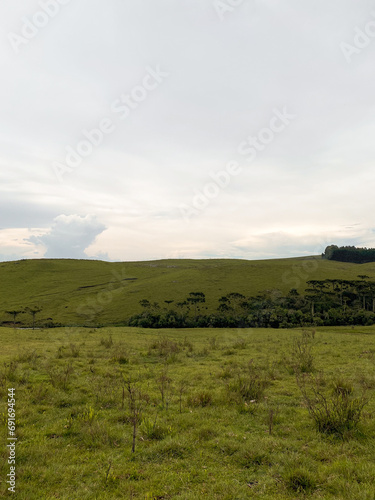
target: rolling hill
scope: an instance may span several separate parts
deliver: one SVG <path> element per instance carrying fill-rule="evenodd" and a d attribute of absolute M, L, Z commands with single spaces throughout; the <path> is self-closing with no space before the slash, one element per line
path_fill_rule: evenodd
<path fill-rule="evenodd" d="M 176 302 L 185 300 L 189 293 L 198 291 L 205 293 L 207 313 L 216 309 L 220 297 L 231 292 L 238 292 L 250 297 L 264 290 L 279 289 L 286 294 L 292 287 L 303 293 L 309 279 L 356 279 L 361 273 L 375 279 L 375 263 L 355 264 L 325 260 L 319 256 L 251 261 L 228 259 L 184 260 L 165 260 L 141 262 L 122 262 L 114 263 L 90 260 L 52 259 L 26 260 L 0 263 L 0 323 L 12 322 L 12 317 L 4 311 L 18 310 L 37 305 L 43 309 L 36 317 L 41 321 L 51 318 L 53 322 L 65 325 L 104 324 L 121 324 L 132 315 L 141 311 L 139 300 L 146 299 L 164 306 L 165 299 Z M 31 314 L 23 313 L 16 318 L 23 325 L 31 325 Z"/>

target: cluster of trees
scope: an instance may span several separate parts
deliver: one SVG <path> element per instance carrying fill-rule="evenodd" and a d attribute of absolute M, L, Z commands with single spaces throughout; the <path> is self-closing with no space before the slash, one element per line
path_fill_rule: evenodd
<path fill-rule="evenodd" d="M 368 276 L 360 275 L 357 280 L 328 279 L 324 280 L 311 280 L 307 282 L 308 287 L 303 295 L 293 288 L 285 296 L 279 289 L 267 290 L 253 297 L 247 297 L 242 294 L 234 292 L 220 298 L 216 311 L 209 315 L 205 306 L 206 298 L 203 292 L 191 292 L 185 301 L 175 303 L 172 299 L 164 301 L 167 306 L 160 306 L 157 302 L 152 303 L 145 299 L 139 302 L 144 311 L 131 317 L 128 322 L 129 326 L 157 328 L 214 327 L 264 327 L 283 328 L 307 326 L 366 325 L 375 324 L 375 282 L 368 280 Z"/>
<path fill-rule="evenodd" d="M 31 314 L 32 318 L 32 329 L 35 329 L 36 319 L 36 315 L 43 310 L 42 309 L 42 308 L 38 306 L 34 306 L 30 307 L 27 307 L 23 309 L 21 308 L 8 310 L 4 312 L 12 317 L 13 327 L 16 328 L 17 320 L 17 318 L 20 314 L 27 313 Z"/>
<path fill-rule="evenodd" d="M 364 263 L 375 262 L 375 249 L 367 248 L 357 248 L 354 246 L 345 246 L 339 247 L 335 245 L 331 245 L 326 247 L 325 251 L 322 255 L 323 258 L 330 260 L 334 260 L 343 262 L 358 263 Z"/>

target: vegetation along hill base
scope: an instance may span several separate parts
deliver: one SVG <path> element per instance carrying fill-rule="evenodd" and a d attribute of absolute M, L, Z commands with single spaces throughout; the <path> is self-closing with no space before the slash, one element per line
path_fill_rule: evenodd
<path fill-rule="evenodd" d="M 125 325 L 161 327 L 222 326 L 279 327 L 327 324 L 371 324 L 374 319 L 374 301 L 375 263 L 357 264 L 326 259 L 320 256 L 252 261 L 224 259 L 189 260 L 174 259 L 157 261 L 114 263 L 90 260 L 46 259 L 0 263 L 1 303 L 0 324 L 22 327 L 43 326 L 88 326 Z"/>

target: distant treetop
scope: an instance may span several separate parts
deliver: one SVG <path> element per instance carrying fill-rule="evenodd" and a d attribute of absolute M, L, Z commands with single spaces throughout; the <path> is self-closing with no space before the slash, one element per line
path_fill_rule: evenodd
<path fill-rule="evenodd" d="M 345 246 L 339 247 L 336 245 L 331 245 L 326 247 L 325 251 L 321 256 L 326 259 L 344 262 L 357 263 L 361 264 L 364 263 L 375 262 L 375 249 L 369 248 L 357 248 L 354 246 Z"/>

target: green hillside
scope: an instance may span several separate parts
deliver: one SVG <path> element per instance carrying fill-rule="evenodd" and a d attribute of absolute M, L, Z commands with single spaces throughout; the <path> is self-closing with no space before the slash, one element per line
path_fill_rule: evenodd
<path fill-rule="evenodd" d="M 375 279 L 375 263 L 356 264 L 331 261 L 313 256 L 298 258 L 251 261 L 227 259 L 191 260 L 167 260 L 140 262 L 114 263 L 90 260 L 46 259 L 0 263 L 0 322 L 10 322 L 12 317 L 4 312 L 39 305 L 43 311 L 36 316 L 39 321 L 52 317 L 53 322 L 66 325 L 79 324 L 84 325 L 92 320 L 96 323 L 107 324 L 121 323 L 132 315 L 141 311 L 139 300 L 146 299 L 164 306 L 164 300 L 184 301 L 189 293 L 197 291 L 205 293 L 207 312 L 213 312 L 218 305 L 217 299 L 231 292 L 237 292 L 250 297 L 264 290 L 277 288 L 286 293 L 293 287 L 303 294 L 307 281 L 314 279 L 355 279 L 361 274 Z M 16 318 L 23 324 L 30 324 L 32 315 L 23 313 Z"/>

